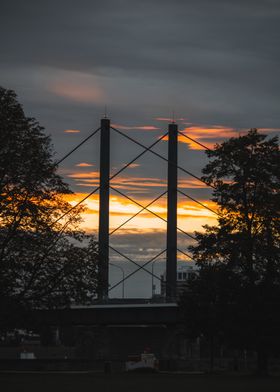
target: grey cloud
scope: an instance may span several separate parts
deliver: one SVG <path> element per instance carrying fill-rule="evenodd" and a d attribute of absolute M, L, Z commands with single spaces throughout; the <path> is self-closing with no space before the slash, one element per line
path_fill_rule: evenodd
<path fill-rule="evenodd" d="M 12 1 L 4 6 L 2 25 L 6 33 L 6 44 L 3 48 L 8 58 L 60 67 L 86 70 L 107 67 L 126 69 L 132 67 L 147 69 L 162 65 L 163 70 L 167 66 L 160 61 L 164 59 L 168 63 L 168 56 L 176 55 L 176 61 L 179 55 L 195 59 L 195 50 L 219 50 L 256 53 L 258 56 L 260 50 L 265 54 L 275 57 L 273 46 L 279 39 L 278 19 L 280 10 L 278 2 L 260 1 L 256 2 L 240 1 L 187 1 L 183 2 L 163 1 L 106 1 L 101 4 L 97 1 L 85 2 L 78 6 L 76 2 L 49 2 L 44 5 L 35 1 L 24 2 Z M 24 44 L 19 47 L 19 42 Z M 176 68 L 176 62 L 172 65 Z"/>
<path fill-rule="evenodd" d="M 84 0 L 79 2 L 72 0 L 47 1 L 29 0 L 10 0 L 1 2 L 0 23 L 0 85 L 16 90 L 27 114 L 36 117 L 52 136 L 58 157 L 62 156 L 98 125 L 106 102 L 113 122 L 121 124 L 141 125 L 152 124 L 166 130 L 166 125 L 153 119 L 158 116 L 169 117 L 173 110 L 193 123 L 216 124 L 239 128 L 254 127 L 279 127 L 280 77 L 279 73 L 280 9 L 280 0 L 103 0 Z M 65 78 L 78 84 L 82 81 L 89 88 L 100 87 L 104 93 L 104 97 L 98 101 L 83 102 L 55 94 L 51 88 L 52 84 Z M 149 249 L 159 249 L 163 240 L 162 234 L 154 233 L 149 238 L 137 235 L 118 238 L 131 254 L 136 257 L 142 244 L 147 244 Z M 198 176 L 207 159 L 202 152 L 189 150 L 186 145 L 179 145 L 180 164 Z M 113 164 L 118 167 L 141 151 L 129 143 L 112 136 L 115 149 L 111 150 Z M 68 169 L 81 160 L 95 163 L 98 169 L 98 139 L 95 139 L 63 164 L 62 169 Z M 167 169 L 158 159 L 146 155 L 135 174 L 164 177 Z M 147 145 L 153 142 L 160 132 L 143 133 L 135 131 L 133 136 Z M 210 198 L 209 191 L 204 189 L 187 189 L 192 197 Z M 66 128 L 76 128 L 81 130 L 80 134 L 70 136 L 63 133 Z M 157 150 L 166 155 L 166 142 Z M 153 197 L 160 189 L 152 189 L 147 196 Z M 86 191 L 91 189 L 74 187 L 74 191 Z M 141 251 L 145 257 L 154 252 Z M 135 287 L 141 288 L 139 281 Z"/>
<path fill-rule="evenodd" d="M 219 0 L 207 1 L 106 1 L 102 3 L 95 1 L 85 1 L 78 5 L 75 1 L 64 1 L 43 3 L 31 0 L 27 2 L 11 1 L 5 3 L 0 16 L 3 41 L 1 47 L 1 60 L 4 76 L 10 68 L 16 64 L 18 69 L 24 65 L 20 72 L 22 78 L 40 65 L 42 74 L 48 74 L 47 67 L 55 74 L 58 69 L 80 71 L 100 77 L 113 101 L 128 106 L 128 111 L 133 109 L 133 105 L 145 102 L 148 96 L 151 111 L 156 109 L 155 100 L 163 111 L 168 110 L 168 102 L 182 110 L 184 105 L 192 110 L 194 116 L 205 116 L 206 121 L 219 116 L 227 121 L 258 115 L 257 121 L 270 111 L 275 121 L 279 121 L 278 109 L 275 103 L 279 98 L 279 55 L 278 50 L 280 5 L 278 1 L 223 1 Z"/>

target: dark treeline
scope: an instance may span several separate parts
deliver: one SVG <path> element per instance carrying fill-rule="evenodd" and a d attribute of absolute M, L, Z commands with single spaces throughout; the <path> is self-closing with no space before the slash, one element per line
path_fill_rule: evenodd
<path fill-rule="evenodd" d="M 205 181 L 214 187 L 213 200 L 218 204 L 218 225 L 213 227 L 205 226 L 205 233 L 196 233 L 197 245 L 190 248 L 199 269 L 199 273 L 181 299 L 181 305 L 185 315 L 187 334 L 193 337 L 202 336 L 210 342 L 212 354 L 215 346 L 222 345 L 239 349 L 256 350 L 258 355 L 258 371 L 266 374 L 269 354 L 279 353 L 280 345 L 280 234 L 279 230 L 280 186 L 280 158 L 278 141 L 276 137 L 269 139 L 255 129 L 251 129 L 246 135 L 231 139 L 206 152 L 210 160 L 203 171 Z"/>
<path fill-rule="evenodd" d="M 95 240 L 79 229 L 83 207 L 77 208 L 68 213 L 71 206 L 62 195 L 71 193 L 68 186 L 57 173 L 57 166 L 54 161 L 50 137 L 45 135 L 44 130 L 35 119 L 26 117 L 22 108 L 14 92 L 0 87 L 0 318 L 0 326 L 8 328 L 14 318 L 20 317 L 21 312 L 31 307 L 45 307 L 49 308 L 67 306 L 72 302 L 89 303 L 95 295 L 96 287 L 97 248 Z M 57 219 L 67 213 L 63 219 Z"/>

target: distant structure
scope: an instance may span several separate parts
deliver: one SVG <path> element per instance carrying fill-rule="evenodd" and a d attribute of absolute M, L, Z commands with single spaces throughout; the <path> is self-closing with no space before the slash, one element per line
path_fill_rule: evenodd
<path fill-rule="evenodd" d="M 185 291 L 188 287 L 188 285 L 190 281 L 194 276 L 198 274 L 198 270 L 195 266 L 186 265 L 182 265 L 177 268 L 176 282 L 176 297 L 179 298 L 183 291 Z M 166 276 L 166 272 L 164 272 L 165 273 L 161 275 L 160 296 L 165 298 L 166 294 L 166 285 L 167 281 Z"/>
<path fill-rule="evenodd" d="M 113 130 L 125 137 L 128 137 L 117 129 L 111 126 L 110 120 L 107 116 L 101 120 L 100 129 L 100 173 L 99 192 L 100 196 L 99 201 L 99 229 L 98 233 L 99 253 L 98 276 L 98 299 L 102 301 L 107 301 L 109 292 L 109 249 L 114 249 L 110 246 L 109 239 L 109 222 L 110 208 L 109 204 L 110 194 L 110 189 L 114 189 L 110 184 L 110 180 L 117 175 L 110 177 L 110 131 Z M 166 276 L 167 281 L 165 295 L 167 300 L 173 302 L 176 300 L 176 282 L 177 260 L 177 219 L 178 165 L 178 125 L 173 121 L 168 127 L 168 133 L 165 135 L 168 136 L 168 158 L 163 158 L 167 163 L 168 168 L 167 181 L 167 216 L 166 251 Z M 144 152 L 133 159 L 133 162 L 146 151 L 151 151 L 151 147 L 146 147 L 140 144 L 144 148 Z M 130 136 L 131 141 L 135 142 Z M 163 138 L 162 136 L 156 143 Z M 120 254 L 118 249 L 116 253 Z"/>
<path fill-rule="evenodd" d="M 104 118 L 101 119 L 100 126 L 61 159 L 56 163 L 60 163 L 96 134 L 100 133 L 100 151 L 99 184 L 81 200 L 67 212 L 57 219 L 59 220 L 99 190 L 99 216 L 98 239 L 98 269 L 97 298 L 99 303 L 108 303 L 110 291 L 122 284 L 122 295 L 124 299 L 124 282 L 139 271 L 143 271 L 152 276 L 152 295 L 154 299 L 155 289 L 154 280 L 162 281 L 160 276 L 155 275 L 153 270 L 154 262 L 165 255 L 166 265 L 166 271 L 164 279 L 165 287 L 162 291 L 166 303 L 176 303 L 179 291 L 185 278 L 184 271 L 177 270 L 177 253 L 180 252 L 192 260 L 192 256 L 178 248 L 177 237 L 177 231 L 196 241 L 195 236 L 178 227 L 177 214 L 177 205 L 178 193 L 216 214 L 216 212 L 180 189 L 178 185 L 178 170 L 184 173 L 205 185 L 209 186 L 204 180 L 178 164 L 178 137 L 182 137 L 206 149 L 209 148 L 179 130 L 173 113 L 173 122 L 168 125 L 168 131 L 155 140 L 151 145 L 147 146 L 112 125 L 105 108 Z M 110 237 L 143 211 L 148 212 L 166 223 L 166 240 L 163 249 L 143 264 L 138 261 L 133 260 L 119 249 L 115 248 L 110 241 Z M 152 154 L 167 164 L 167 189 L 145 205 L 114 186 L 114 179 L 146 153 Z M 116 133 L 143 149 L 134 158 L 111 174 L 110 156 L 111 145 L 110 138 L 111 132 Z M 141 208 L 124 222 L 110 231 L 110 194 L 111 190 Z M 109 286 L 109 265 L 115 265 L 110 262 L 111 251 L 138 267 L 126 275 L 122 271 L 122 279 L 113 285 Z M 166 219 L 148 208 L 161 198 L 167 196 L 167 215 Z M 168 141 L 168 152 L 167 157 L 152 149 L 161 141 Z M 149 263 L 152 267 L 152 271 L 148 268 Z M 179 287 L 177 291 L 177 282 Z"/>

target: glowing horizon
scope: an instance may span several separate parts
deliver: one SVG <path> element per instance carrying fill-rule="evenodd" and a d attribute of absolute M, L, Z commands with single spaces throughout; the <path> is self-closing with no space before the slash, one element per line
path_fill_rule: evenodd
<path fill-rule="evenodd" d="M 216 223 L 216 215 L 203 207 L 192 201 L 186 200 L 183 201 L 179 199 L 177 211 L 178 223 L 178 227 L 184 231 L 190 232 L 197 231 L 203 231 L 202 226 L 206 224 L 212 225 Z M 141 207 L 122 196 L 110 194 L 110 231 L 115 229 L 139 211 L 141 210 Z M 137 230 L 137 232 L 166 231 L 166 222 L 149 212 L 144 210 L 120 229 L 122 233 L 133 230 Z M 99 194 L 91 196 L 84 202 L 85 210 L 81 215 L 83 220 L 80 227 L 87 232 L 96 231 L 98 227 L 99 199 Z M 163 197 L 147 208 L 165 219 L 167 216 L 166 197 Z M 76 194 L 64 195 L 65 199 L 73 206 L 83 199 L 88 194 L 82 193 L 74 193 Z M 211 209 L 216 210 L 216 206 L 214 202 L 210 202 L 206 200 L 198 200 Z M 141 205 L 147 206 L 152 199 L 141 199 Z"/>
<path fill-rule="evenodd" d="M 141 176 L 138 172 L 132 175 L 121 174 L 111 180 L 111 186 L 117 190 L 127 191 L 139 197 L 143 206 L 148 205 L 154 197 L 167 189 L 167 178 Z M 217 221 L 216 215 L 197 203 L 186 198 L 179 197 L 177 210 L 178 216 L 178 227 L 187 232 L 203 231 L 203 225 L 215 225 Z M 212 149 L 216 143 L 235 136 L 242 131 L 227 126 L 219 125 L 204 125 L 191 123 L 181 118 L 182 124 L 182 133 Z M 132 216 L 141 210 L 140 206 L 111 190 L 110 199 L 110 230 L 114 230 Z M 99 171 L 95 164 L 84 161 L 80 161 L 71 169 L 64 171 L 64 175 L 73 181 L 76 189 L 99 187 Z M 147 211 L 143 211 L 121 228 L 122 232 L 129 230 L 136 230 L 140 232 L 146 232 L 150 230 L 166 230 L 166 223 Z M 83 222 L 80 226 L 87 231 L 95 231 L 98 227 L 99 197 L 97 193 L 84 202 L 86 209 L 82 215 Z M 196 194 L 209 187 L 197 179 L 191 177 L 178 179 L 178 188 L 196 190 Z M 164 197 L 148 208 L 165 219 L 167 214 L 166 197 Z M 161 129 L 152 125 L 114 125 L 122 129 L 141 130 L 152 132 Z M 203 150 L 203 147 L 179 133 L 178 138 L 179 142 L 187 144 L 189 149 L 196 150 Z M 82 191 L 65 197 L 73 206 L 88 194 Z M 210 200 L 204 200 L 203 197 L 196 196 L 199 202 L 215 211 L 217 207 L 215 203 Z M 128 169 L 140 168 L 144 164 L 134 163 Z M 120 169 L 121 166 L 112 168 L 111 176 Z M 273 132 L 273 128 L 262 128 L 262 132 Z M 158 117 L 157 120 L 167 121 L 171 119 Z M 163 139 L 168 141 L 168 136 Z"/>

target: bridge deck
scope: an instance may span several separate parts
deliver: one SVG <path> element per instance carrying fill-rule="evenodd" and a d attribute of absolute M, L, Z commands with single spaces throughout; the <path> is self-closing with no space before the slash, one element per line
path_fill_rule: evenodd
<path fill-rule="evenodd" d="M 107 304 L 98 304 L 87 306 L 72 306 L 71 308 L 50 310 L 37 310 L 33 311 L 33 317 L 42 325 L 127 325 L 155 325 L 166 324 L 164 325 L 176 324 L 179 320 L 179 309 L 177 303 L 145 303 L 141 304 L 137 303 L 121 303 L 115 304 L 109 303 Z"/>

